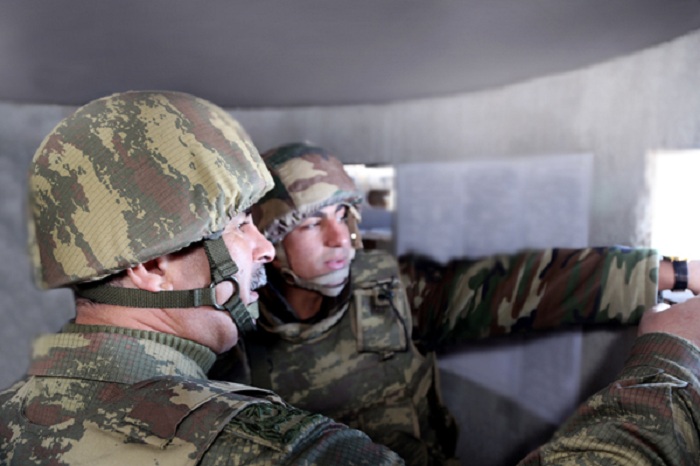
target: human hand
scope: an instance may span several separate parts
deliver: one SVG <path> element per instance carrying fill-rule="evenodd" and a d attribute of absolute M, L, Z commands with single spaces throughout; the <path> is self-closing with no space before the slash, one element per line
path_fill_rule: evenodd
<path fill-rule="evenodd" d="M 645 334 L 659 332 L 674 335 L 686 339 L 696 346 L 700 348 L 700 297 L 696 296 L 678 304 L 670 305 L 664 303 L 658 304 L 644 313 L 640 322 L 638 329 L 638 337 Z"/>

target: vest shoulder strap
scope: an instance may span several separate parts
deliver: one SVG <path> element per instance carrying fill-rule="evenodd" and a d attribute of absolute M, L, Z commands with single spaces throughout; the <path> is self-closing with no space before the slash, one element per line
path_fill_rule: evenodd
<path fill-rule="evenodd" d="M 410 335 L 411 323 L 410 314 L 402 285 L 399 278 L 398 264 L 393 256 L 383 251 L 361 251 L 353 264 L 353 294 L 358 351 L 384 353 L 388 358 L 394 351 L 407 351 Z"/>

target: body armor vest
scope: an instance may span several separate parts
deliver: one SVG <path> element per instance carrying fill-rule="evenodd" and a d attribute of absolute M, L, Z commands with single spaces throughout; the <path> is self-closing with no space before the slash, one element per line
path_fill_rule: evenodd
<path fill-rule="evenodd" d="M 454 421 L 441 404 L 434 353 L 421 354 L 411 340 L 412 320 L 404 289 L 399 279 L 396 259 L 381 251 L 358 251 L 351 270 L 350 299 L 318 324 L 269 324 L 269 319 L 275 319 L 267 309 L 269 302 L 260 303 L 261 310 L 268 318 L 268 323 L 258 322 L 269 334 L 261 342 L 262 350 L 249 351 L 253 385 L 271 389 L 292 405 L 328 416 L 366 433 L 376 442 L 387 445 L 411 464 L 430 464 L 434 446 L 440 444 L 439 450 L 449 456 L 453 455 L 456 436 Z M 259 367 L 269 368 L 261 377 Z"/>

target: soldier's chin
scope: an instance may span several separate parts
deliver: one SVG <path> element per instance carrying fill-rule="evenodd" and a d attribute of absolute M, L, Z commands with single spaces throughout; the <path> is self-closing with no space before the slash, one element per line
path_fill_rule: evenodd
<path fill-rule="evenodd" d="M 333 288 L 342 287 L 344 287 L 348 282 L 349 284 L 349 278 L 346 277 L 345 279 L 336 284 L 327 284 L 326 286 Z"/>

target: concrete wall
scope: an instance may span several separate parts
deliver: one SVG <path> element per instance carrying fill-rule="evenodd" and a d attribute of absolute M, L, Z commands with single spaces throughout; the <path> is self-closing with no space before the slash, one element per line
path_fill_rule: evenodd
<path fill-rule="evenodd" d="M 333 150 L 346 162 L 376 162 L 399 163 L 410 161 L 450 160 L 572 153 L 591 153 L 595 155 L 590 242 L 596 245 L 619 243 L 634 245 L 646 245 L 649 237 L 648 194 L 645 190 L 645 157 L 648 150 L 660 148 L 687 148 L 700 146 L 700 65 L 700 31 L 666 44 L 589 68 L 480 93 L 382 105 L 321 108 L 234 110 L 262 150 L 287 141 L 309 139 Z"/>
<path fill-rule="evenodd" d="M 593 185 L 591 191 L 589 245 L 617 244 L 648 245 L 650 223 L 646 152 L 660 148 L 684 149 L 700 147 L 700 31 L 661 46 L 585 69 L 480 93 L 414 101 L 350 107 L 266 109 L 230 109 L 241 120 L 261 150 L 286 142 L 307 139 L 333 150 L 346 162 L 391 163 L 525 157 L 531 155 L 593 153 Z M 64 291 L 40 293 L 31 287 L 25 251 L 25 226 L 24 222 L 25 174 L 33 152 L 42 138 L 71 108 L 0 103 L 0 288 L 4 294 L 0 304 L 0 387 L 6 386 L 26 370 L 29 340 L 37 334 L 55 330 L 72 315 L 71 297 Z M 594 357 L 587 373 L 594 374 L 601 358 Z M 596 388 L 602 380 L 588 376 L 590 386 Z"/>

